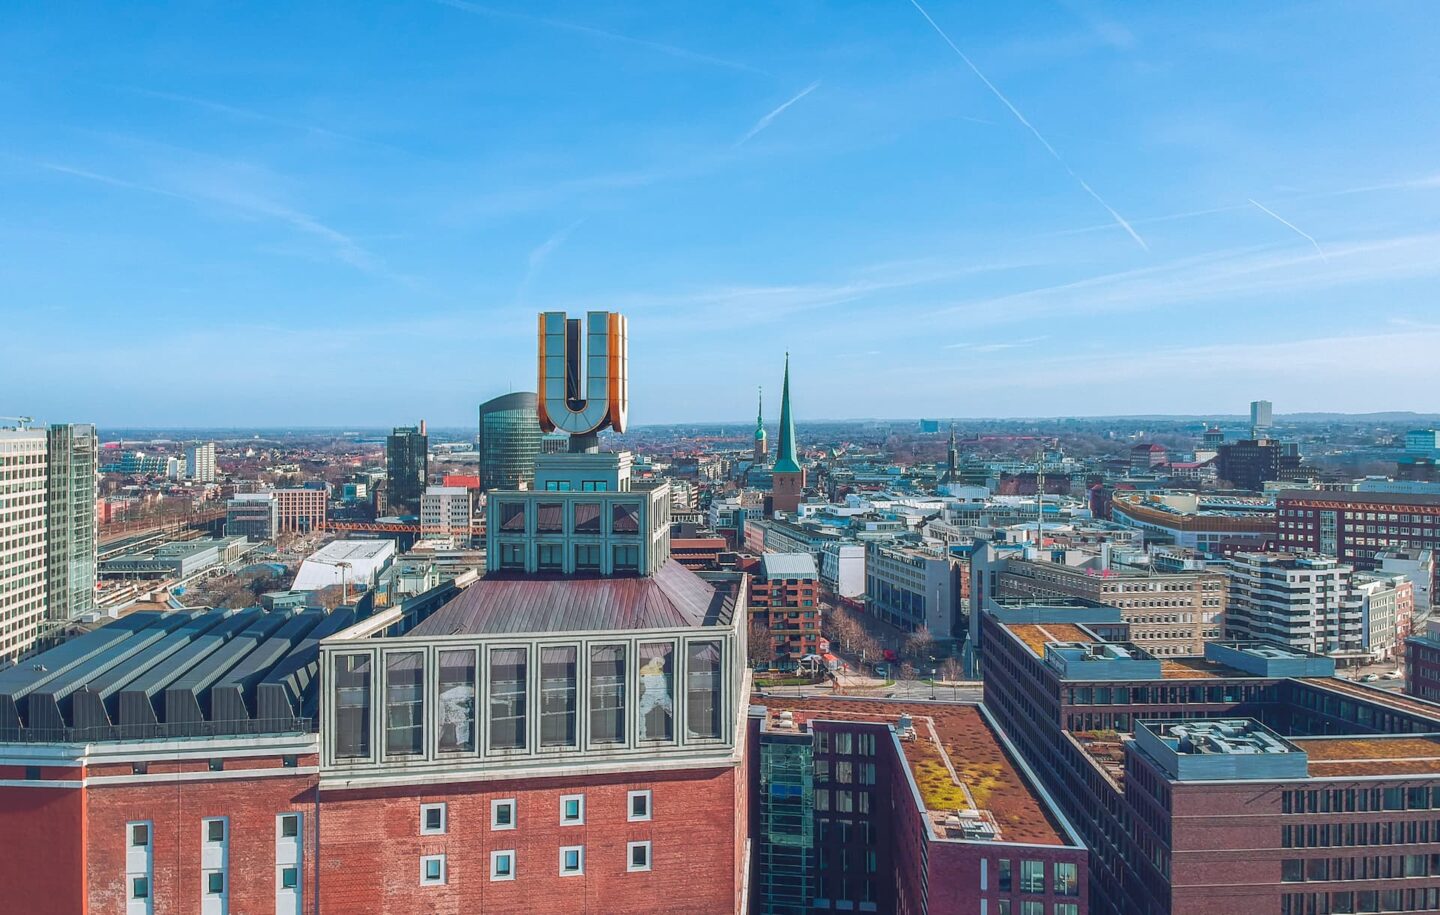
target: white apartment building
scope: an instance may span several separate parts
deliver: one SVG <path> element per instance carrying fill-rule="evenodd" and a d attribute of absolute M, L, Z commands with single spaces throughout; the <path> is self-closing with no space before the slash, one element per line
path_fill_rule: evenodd
<path fill-rule="evenodd" d="M 213 442 L 197 443 L 185 450 L 186 462 L 186 474 L 188 479 L 196 482 L 211 483 L 215 482 L 216 477 L 215 446 Z"/>
<path fill-rule="evenodd" d="M 1353 568 L 1324 555 L 1272 552 L 1238 552 L 1228 562 L 1229 585 L 1226 612 L 1226 633 L 1228 638 L 1269 640 L 1318 654 L 1359 660 L 1366 657 L 1363 597 L 1353 585 Z"/>
<path fill-rule="evenodd" d="M 448 537 L 461 544 L 468 542 L 471 535 L 473 516 L 473 503 L 470 490 L 464 487 L 444 486 L 429 486 L 422 495 L 420 505 L 421 537 Z"/>
<path fill-rule="evenodd" d="M 48 439 L 44 429 L 0 429 L 0 658 L 13 659 L 30 647 L 39 634 L 46 612 L 47 572 L 47 493 Z"/>
<path fill-rule="evenodd" d="M 866 548 L 862 543 L 835 541 L 823 543 L 819 554 L 820 580 L 839 596 L 851 598 L 863 598 L 866 586 L 865 563 Z"/>

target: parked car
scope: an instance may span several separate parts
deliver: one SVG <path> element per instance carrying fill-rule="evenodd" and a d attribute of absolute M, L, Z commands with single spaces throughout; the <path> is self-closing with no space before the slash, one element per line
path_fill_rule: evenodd
<path fill-rule="evenodd" d="M 1403 672 L 1400 670 L 1393 670 L 1383 674 L 1383 678 L 1387 680 L 1400 680 L 1403 676 Z"/>
<path fill-rule="evenodd" d="M 1360 677 L 1360 682 L 1367 683 L 1378 681 L 1380 679 L 1378 675 L 1372 673 L 1366 674 Z"/>

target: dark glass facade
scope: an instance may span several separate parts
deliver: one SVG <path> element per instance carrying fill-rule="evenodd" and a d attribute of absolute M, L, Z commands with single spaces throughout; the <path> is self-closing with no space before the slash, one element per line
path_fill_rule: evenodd
<path fill-rule="evenodd" d="M 428 471 L 428 436 L 417 427 L 396 427 L 387 440 L 387 497 L 390 514 L 418 515 L 421 497 L 427 485 Z"/>
<path fill-rule="evenodd" d="M 540 453 L 542 434 L 538 419 L 536 394 L 527 392 L 516 392 L 492 399 L 479 407 L 478 443 L 480 476 L 483 489 L 511 491 L 533 487 L 536 456 Z"/>

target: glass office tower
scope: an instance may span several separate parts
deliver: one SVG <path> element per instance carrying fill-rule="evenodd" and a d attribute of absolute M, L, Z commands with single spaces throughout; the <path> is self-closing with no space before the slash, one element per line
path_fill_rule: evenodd
<path fill-rule="evenodd" d="M 47 620 L 65 622 L 94 610 L 97 554 L 97 494 L 98 436 L 94 424 L 56 424 L 47 429 L 48 467 L 47 496 Z"/>
<path fill-rule="evenodd" d="M 428 481 L 428 438 L 423 421 L 419 427 L 396 427 L 387 439 L 386 460 L 387 477 L 386 488 L 389 512 L 393 514 L 419 516 L 420 502 Z"/>
<path fill-rule="evenodd" d="M 536 457 L 541 447 L 542 432 L 538 418 L 536 393 L 517 392 L 494 398 L 479 407 L 479 468 L 482 489 L 511 491 L 531 488 L 534 482 Z"/>

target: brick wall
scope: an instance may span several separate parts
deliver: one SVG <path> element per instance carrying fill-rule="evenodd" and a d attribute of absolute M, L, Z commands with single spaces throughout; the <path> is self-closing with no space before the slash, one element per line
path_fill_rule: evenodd
<path fill-rule="evenodd" d="M 608 913 L 624 911 L 652 913 L 729 913 L 735 911 L 745 831 L 743 787 L 733 769 L 653 774 L 643 779 L 615 776 L 441 785 L 425 792 L 411 788 L 324 792 L 321 823 L 321 895 L 324 912 L 346 913 L 363 911 L 457 913 Z M 420 835 L 419 804 L 439 802 L 447 804 L 446 835 Z M 443 887 L 420 885 L 420 856 L 445 854 L 448 879 Z M 652 821 L 627 823 L 627 792 L 642 789 L 653 791 Z M 579 877 L 559 875 L 559 848 L 574 845 L 585 847 L 585 873 Z M 627 842 L 652 841 L 652 871 L 626 872 Z M 516 799 L 516 829 L 491 829 L 491 800 L 506 798 Z M 577 793 L 585 795 L 584 825 L 560 825 L 560 796 Z M 514 850 L 516 880 L 490 881 L 490 852 Z"/>
<path fill-rule="evenodd" d="M 4 852 L 0 856 L 0 910 L 31 915 L 73 915 L 85 912 L 85 890 L 83 878 L 84 794 L 81 788 L 0 787 L 0 834 Z M 75 777 L 76 770 L 69 770 L 69 777 Z"/>

